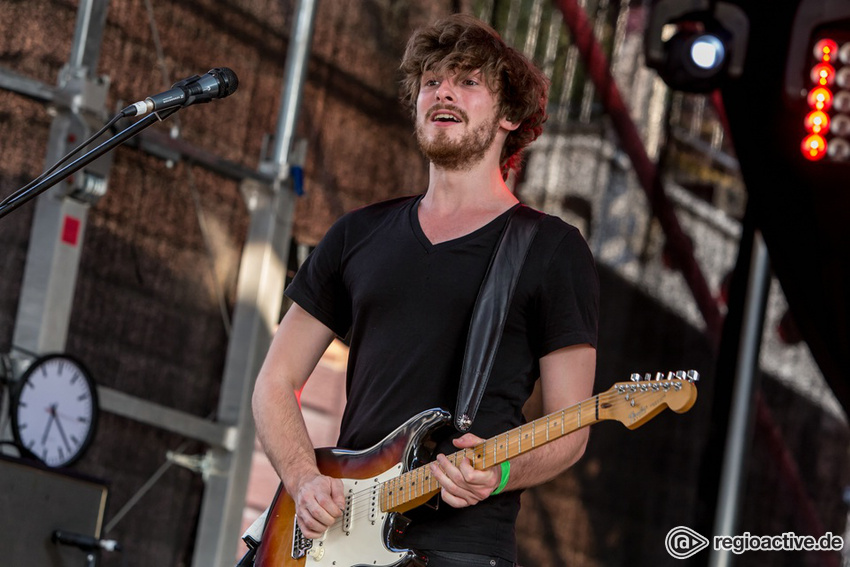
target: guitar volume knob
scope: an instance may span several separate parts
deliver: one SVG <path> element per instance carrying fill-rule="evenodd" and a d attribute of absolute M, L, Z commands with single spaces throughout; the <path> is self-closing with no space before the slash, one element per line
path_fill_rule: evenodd
<path fill-rule="evenodd" d="M 315 561 L 319 561 L 323 558 L 325 551 L 323 545 L 318 545 L 320 546 L 315 546 L 309 550 L 307 554 Z"/>

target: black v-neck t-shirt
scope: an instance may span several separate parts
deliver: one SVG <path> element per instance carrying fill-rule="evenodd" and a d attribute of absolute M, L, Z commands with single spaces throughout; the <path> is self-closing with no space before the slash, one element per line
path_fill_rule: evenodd
<path fill-rule="evenodd" d="M 376 444 L 412 416 L 431 408 L 454 410 L 467 333 L 474 304 L 496 244 L 509 216 L 509 210 L 478 230 L 453 240 L 432 245 L 418 223 L 419 196 L 391 200 L 352 211 L 337 221 L 297 273 L 285 294 L 341 337 L 347 337 L 350 347 L 346 387 L 347 400 L 338 446 L 361 451 Z M 471 432 L 485 439 L 524 423 L 522 409 L 539 375 L 539 358 L 562 347 L 586 343 L 596 347 L 598 312 L 598 281 L 591 253 L 577 229 L 555 217 L 546 214 L 530 249 L 514 294 L 493 369 Z M 411 548 L 493 554 L 515 561 L 514 523 L 519 509 L 519 492 L 512 491 L 460 510 L 441 503 L 437 511 L 422 507 L 406 514 L 413 519 L 403 543 Z M 454 452 L 450 443 L 443 452 Z"/>

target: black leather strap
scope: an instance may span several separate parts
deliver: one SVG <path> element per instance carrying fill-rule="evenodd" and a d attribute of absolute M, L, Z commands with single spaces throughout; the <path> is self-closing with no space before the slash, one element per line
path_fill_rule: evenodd
<path fill-rule="evenodd" d="M 454 414 L 454 425 L 457 430 L 465 432 L 470 429 L 489 378 L 501 338 L 511 300 L 531 243 L 538 230 L 539 222 L 544 215 L 540 212 L 520 204 L 512 213 L 497 245 L 478 295 L 471 320 L 459 385 L 457 405 Z"/>

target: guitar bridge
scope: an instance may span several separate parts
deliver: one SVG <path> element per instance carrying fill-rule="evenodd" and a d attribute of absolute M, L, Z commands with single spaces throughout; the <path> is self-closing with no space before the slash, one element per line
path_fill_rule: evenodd
<path fill-rule="evenodd" d="M 302 532 L 296 520 L 293 520 L 294 527 L 293 532 L 292 550 L 291 557 L 294 559 L 300 559 L 306 556 L 308 552 L 312 549 L 313 544 L 313 540 L 305 537 Z"/>

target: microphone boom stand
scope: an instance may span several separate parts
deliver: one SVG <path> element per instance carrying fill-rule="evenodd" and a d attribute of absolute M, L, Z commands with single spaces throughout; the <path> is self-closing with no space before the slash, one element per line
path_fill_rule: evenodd
<path fill-rule="evenodd" d="M 122 144 L 157 121 L 162 121 L 179 110 L 182 106 L 176 106 L 152 113 L 139 120 L 64 167 L 54 172 L 20 195 L 0 207 L 0 219 L 25 203 L 42 193 L 73 173 L 90 163 L 109 151 Z"/>

